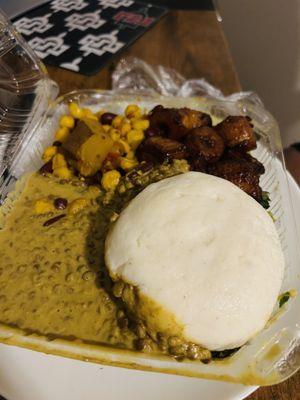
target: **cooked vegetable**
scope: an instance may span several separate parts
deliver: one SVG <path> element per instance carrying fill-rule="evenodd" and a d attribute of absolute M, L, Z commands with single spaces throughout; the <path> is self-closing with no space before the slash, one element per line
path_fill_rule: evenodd
<path fill-rule="evenodd" d="M 270 199 L 269 192 L 265 191 L 263 191 L 262 194 L 262 198 L 260 202 L 261 205 L 266 209 L 268 209 L 270 206 Z"/>
<path fill-rule="evenodd" d="M 60 142 L 62 143 L 66 140 L 69 135 L 70 132 L 68 128 L 66 127 L 61 127 L 56 131 L 55 135 L 55 139 Z"/>
<path fill-rule="evenodd" d="M 54 207 L 59 210 L 62 210 L 67 208 L 68 204 L 68 200 L 64 198 L 56 198 L 54 201 Z"/>
<path fill-rule="evenodd" d="M 118 115 L 113 119 L 112 124 L 112 126 L 115 128 L 119 128 L 124 120 L 124 117 L 120 115 Z"/>
<path fill-rule="evenodd" d="M 165 160 L 182 159 L 188 156 L 185 145 L 179 142 L 165 137 L 159 136 L 154 136 L 146 139 L 139 147 L 137 151 L 137 156 L 140 161 L 162 162 Z"/>
<path fill-rule="evenodd" d="M 71 170 L 68 167 L 64 166 L 62 167 L 60 167 L 53 170 L 53 174 L 59 178 L 69 180 L 71 179 L 73 175 Z"/>
<path fill-rule="evenodd" d="M 253 129 L 253 125 L 249 122 L 252 120 L 248 117 L 240 116 L 229 116 L 215 127 L 216 129 L 225 141 L 227 147 L 237 147 L 245 151 L 249 151 L 256 148 L 256 140 L 255 135 Z"/>
<path fill-rule="evenodd" d="M 57 155 L 58 148 L 55 146 L 50 146 L 46 148 L 43 154 L 42 159 L 46 162 L 50 161 L 54 156 L 56 153 Z"/>
<path fill-rule="evenodd" d="M 138 165 L 138 161 L 134 158 L 135 159 L 131 159 L 126 157 L 121 157 L 120 160 L 120 166 L 124 171 L 128 171 L 132 169 Z"/>
<path fill-rule="evenodd" d="M 69 109 L 71 116 L 75 118 L 75 119 L 79 119 L 83 118 L 85 114 L 83 110 L 81 109 L 77 103 L 72 102 L 72 103 L 69 104 Z"/>
<path fill-rule="evenodd" d="M 260 203 L 262 199 L 262 190 L 259 185 L 259 174 L 255 173 L 250 162 L 234 159 L 222 159 L 216 163 L 208 166 L 207 169 L 208 173 L 222 178 L 227 180 L 233 183 L 252 197 Z"/>
<path fill-rule="evenodd" d="M 291 295 L 289 291 L 288 291 L 284 293 L 279 296 L 279 308 L 280 308 L 290 299 Z"/>
<path fill-rule="evenodd" d="M 133 129 L 139 131 L 143 131 L 149 128 L 150 122 L 149 124 L 149 120 L 145 119 L 137 119 L 132 121 L 132 125 Z"/>
<path fill-rule="evenodd" d="M 140 118 L 142 116 L 142 112 L 140 108 L 136 105 L 132 104 L 126 107 L 125 112 L 126 117 L 130 119 L 135 118 Z"/>
<path fill-rule="evenodd" d="M 102 177 L 95 178 L 96 174 L 106 173 L 111 170 L 127 172 L 136 167 L 139 161 L 146 161 L 154 164 L 177 159 L 187 159 L 192 169 L 221 177 L 230 181 L 261 203 L 263 207 L 268 208 L 269 201 L 259 186 L 259 176 L 264 173 L 264 166 L 247 152 L 256 147 L 256 140 L 250 118 L 242 116 L 229 116 L 213 128 L 211 117 L 203 112 L 185 108 L 165 108 L 158 104 L 148 115 L 143 113 L 140 107 L 135 104 L 128 105 L 123 114 L 116 114 L 102 110 L 96 113 L 86 108 L 81 108 L 77 103 L 71 102 L 69 106 L 70 115 L 63 115 L 60 120 L 60 126 L 55 135 L 57 146 L 50 146 L 45 152 L 42 159 L 46 162 L 53 160 L 53 174 L 63 179 L 70 179 L 79 172 L 81 176 L 91 178 L 98 182 Z M 52 172 L 50 166 L 45 167 L 40 171 L 45 174 Z"/>
<path fill-rule="evenodd" d="M 141 130 L 132 129 L 126 134 L 128 144 L 134 149 L 136 149 L 140 143 L 141 143 L 144 138 L 144 132 L 140 129 Z"/>
<path fill-rule="evenodd" d="M 84 143 L 93 135 L 92 131 L 89 128 L 84 121 L 78 121 L 75 128 L 72 132 L 72 135 L 68 137 L 66 141 L 64 142 L 62 147 L 75 159 L 79 158 L 78 157 L 78 151 L 83 144 Z"/>
<path fill-rule="evenodd" d="M 121 176 L 121 174 L 116 170 L 110 170 L 112 171 L 108 171 L 103 174 L 101 182 L 103 187 L 106 191 L 114 191 L 117 186 L 120 180 Z"/>
<path fill-rule="evenodd" d="M 116 116 L 116 114 L 108 112 L 106 112 L 102 114 L 100 118 L 100 122 L 104 125 L 111 125 L 113 120 Z"/>
<path fill-rule="evenodd" d="M 50 219 L 45 222 L 44 222 L 43 226 L 47 227 L 54 224 L 56 222 L 60 220 L 66 216 L 66 214 L 63 214 L 56 216 Z"/>
<path fill-rule="evenodd" d="M 206 126 L 203 127 L 191 129 L 185 140 L 185 143 L 188 151 L 191 156 L 204 159 L 207 162 L 215 162 L 219 160 L 223 153 L 225 148 L 223 139 L 218 134 L 214 128 Z"/>
<path fill-rule="evenodd" d="M 68 212 L 72 214 L 76 214 L 77 213 L 83 209 L 88 206 L 89 202 L 87 199 L 82 197 L 83 198 L 78 198 L 74 200 L 69 204 L 68 208 Z"/>
<path fill-rule="evenodd" d="M 189 131 L 194 128 L 204 126 L 211 126 L 211 120 L 210 116 L 204 113 L 186 108 L 174 109 L 176 108 L 165 108 L 159 104 L 151 111 L 149 117 L 151 130 L 152 129 L 158 130 L 162 135 L 168 136 L 170 139 L 179 140 L 186 136 Z"/>
<path fill-rule="evenodd" d="M 113 147 L 114 142 L 108 134 L 102 130 L 100 125 L 93 121 L 88 121 L 79 121 L 72 133 L 63 144 L 63 148 L 75 159 L 78 161 L 77 166 L 80 173 L 84 176 L 90 176 L 96 173 L 101 167 L 103 162 Z M 93 127 L 93 130 L 90 128 Z"/>
<path fill-rule="evenodd" d="M 59 122 L 61 127 L 65 127 L 71 129 L 73 129 L 75 125 L 75 121 L 73 117 L 69 115 L 65 115 L 61 117 L 60 122 Z"/>
<path fill-rule="evenodd" d="M 52 160 L 52 166 L 53 170 L 57 169 L 58 168 L 67 166 L 67 163 L 65 158 L 63 154 L 58 153 L 58 154 L 55 155 Z"/>

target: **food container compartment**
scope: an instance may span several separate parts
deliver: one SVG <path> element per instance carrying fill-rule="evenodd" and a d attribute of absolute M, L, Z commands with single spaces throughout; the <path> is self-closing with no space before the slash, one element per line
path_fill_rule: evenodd
<path fill-rule="evenodd" d="M 219 100 L 202 97 L 185 98 L 175 97 L 164 97 L 136 92 L 124 94 L 109 91 L 85 90 L 70 93 L 57 99 L 48 109 L 38 125 L 22 139 L 10 162 L 6 167 L 9 174 L 1 186 L 1 203 L 5 200 L 8 194 L 14 187 L 16 180 L 25 173 L 39 169 L 42 165 L 41 156 L 44 148 L 52 143 L 54 133 L 58 127 L 59 117 L 67 111 L 67 104 L 71 101 L 77 101 L 80 106 L 90 108 L 95 111 L 103 108 L 117 113 L 122 112 L 127 105 L 135 103 L 148 110 L 159 104 L 168 107 L 187 107 L 203 111 L 212 115 L 214 122 L 224 118 L 228 115 L 250 115 L 258 137 L 258 146 L 253 154 L 265 165 L 266 172 L 261 179 L 262 189 L 270 193 L 271 203 L 270 211 L 274 217 L 284 253 L 286 265 L 285 276 L 281 292 L 293 289 L 300 291 L 299 271 L 300 265 L 299 246 L 283 158 L 279 131 L 276 121 L 262 106 L 246 99 L 237 101 Z M 300 367 L 300 330 L 299 326 L 300 304 L 299 295 L 290 299 L 284 307 L 276 310 L 267 327 L 234 355 L 222 361 L 214 361 L 208 364 L 194 361 L 185 361 L 179 362 L 169 357 L 117 349 L 99 344 L 91 344 L 83 340 L 68 340 L 61 338 L 49 338 L 25 332 L 18 328 L 0 324 L 0 341 L 6 343 L 44 352 L 87 361 L 130 368 L 236 382 L 252 385 L 270 385 L 286 379 Z M 281 193 L 285 193 L 284 200 Z"/>

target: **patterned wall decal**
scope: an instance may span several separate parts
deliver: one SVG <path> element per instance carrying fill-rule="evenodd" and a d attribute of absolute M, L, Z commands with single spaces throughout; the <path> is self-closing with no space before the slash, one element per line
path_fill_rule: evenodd
<path fill-rule="evenodd" d="M 134 41 L 155 23 L 160 17 L 166 13 L 165 9 L 157 6 L 147 5 L 131 0 L 54 0 L 28 12 L 14 21 L 15 26 L 25 38 L 36 53 L 46 64 L 58 66 L 80 73 L 90 75 L 99 71 L 110 58 Z"/>

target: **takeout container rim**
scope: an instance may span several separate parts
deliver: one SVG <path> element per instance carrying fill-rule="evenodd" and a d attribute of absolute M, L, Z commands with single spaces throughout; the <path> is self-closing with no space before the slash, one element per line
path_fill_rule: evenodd
<path fill-rule="evenodd" d="M 107 346 L 97 345 L 95 352 L 99 355 L 95 358 L 91 357 L 89 344 L 76 342 L 72 343 L 59 338 L 50 342 L 48 338 L 42 336 L 30 335 L 24 331 L 6 326 L 0 324 L 0 342 L 30 348 L 34 350 L 38 349 L 37 343 L 44 342 L 44 350 L 39 347 L 40 351 L 48 352 L 53 354 L 62 355 L 62 348 L 69 347 L 66 356 L 88 361 L 99 362 L 104 364 L 124 366 L 128 368 L 137 368 L 155 371 L 212 379 L 218 379 L 247 384 L 271 385 L 286 379 L 300 367 L 295 365 L 281 376 L 278 371 L 268 370 L 264 377 L 253 373 L 253 365 L 244 365 L 240 373 L 224 373 L 223 368 L 219 372 L 211 373 L 205 372 L 211 369 L 210 366 L 201 365 L 201 371 L 196 370 L 197 363 L 180 363 L 170 366 L 174 362 L 166 361 L 156 358 L 153 366 L 148 366 L 148 361 L 154 357 L 139 353 L 127 351 L 118 359 L 111 360 L 102 355 L 116 353 Z M 58 97 L 50 102 L 47 109 L 36 126 L 24 140 L 25 144 L 20 152 L 16 152 L 10 171 L 14 171 L 14 166 L 19 163 L 19 158 L 25 151 L 30 141 L 35 134 L 45 128 L 45 122 L 50 120 L 60 106 L 64 106 L 71 101 L 91 102 L 95 104 L 101 99 L 115 103 L 138 101 L 153 101 L 157 104 L 161 102 L 178 102 L 192 108 L 191 104 L 203 102 L 207 107 L 211 105 L 238 106 L 239 112 L 251 111 L 255 114 L 261 112 L 263 117 L 257 122 L 264 128 L 264 123 L 272 133 L 274 142 L 272 152 L 277 157 L 271 161 L 278 164 L 283 171 L 284 187 L 288 184 L 286 175 L 278 126 L 272 115 L 259 105 L 244 99 L 238 101 L 208 98 L 204 96 L 197 96 L 188 98 L 180 97 L 169 97 L 146 93 L 142 91 L 116 91 L 96 89 L 86 89 L 73 91 Z M 133 357 L 135 361 L 124 361 L 123 357 L 125 353 Z M 230 357 L 231 362 L 239 357 L 240 351 L 234 356 Z M 269 342 L 272 338 L 266 337 L 265 342 Z M 5 182 L 7 183 L 12 175 L 9 175 Z M 245 351 L 250 348 L 251 344 L 245 347 Z M 163 366 L 156 364 L 166 362 Z M 78 345 L 81 350 L 78 355 Z M 222 366 L 226 365 L 222 361 Z"/>

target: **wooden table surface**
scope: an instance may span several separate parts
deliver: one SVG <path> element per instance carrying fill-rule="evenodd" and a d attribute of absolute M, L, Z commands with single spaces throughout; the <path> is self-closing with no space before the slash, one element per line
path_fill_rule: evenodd
<path fill-rule="evenodd" d="M 204 77 L 212 84 L 221 89 L 224 94 L 229 94 L 240 90 L 240 85 L 224 34 L 214 11 L 172 11 L 167 15 L 153 28 L 136 41 L 133 45 L 121 54 L 119 58 L 131 55 L 138 57 L 152 64 L 161 64 L 168 67 L 174 68 L 188 78 Z M 111 72 L 118 59 L 117 56 L 113 62 L 96 75 L 88 77 L 62 69 L 52 67 L 48 68 L 51 77 L 60 85 L 61 93 L 83 88 L 99 88 L 106 89 L 110 88 L 110 81 Z M 266 388 L 260 388 L 246 400 L 300 400 L 300 372 L 284 383 Z"/>

